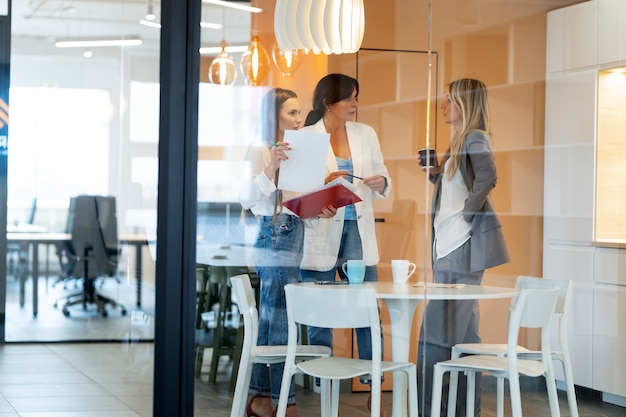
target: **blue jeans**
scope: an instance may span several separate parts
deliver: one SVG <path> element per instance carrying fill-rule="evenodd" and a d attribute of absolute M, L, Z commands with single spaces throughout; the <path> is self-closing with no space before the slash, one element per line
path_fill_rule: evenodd
<path fill-rule="evenodd" d="M 288 327 L 284 286 L 289 283 L 299 282 L 298 271 L 302 256 L 302 249 L 304 234 L 304 227 L 301 219 L 296 216 L 285 214 L 277 214 L 273 220 L 271 216 L 262 216 L 260 223 L 259 232 L 254 247 L 254 263 L 261 282 L 259 317 L 258 345 L 270 346 L 275 345 L 288 345 Z M 267 366 L 263 364 L 255 364 L 252 373 L 249 393 L 271 396 L 273 405 L 278 403 L 284 367 L 283 363 Z M 289 395 L 288 404 L 295 404 L 295 383 L 292 379 Z"/>
<path fill-rule="evenodd" d="M 319 280 L 328 281 L 334 281 L 338 272 L 340 280 L 348 280 L 342 269 L 342 265 L 346 260 L 353 259 L 363 259 L 363 254 L 361 241 L 356 220 L 346 220 L 344 224 L 338 256 L 336 264 L 331 270 L 326 271 L 300 270 L 300 276 L 303 282 L 314 282 Z M 327 346 L 332 349 L 333 341 L 332 329 L 307 326 L 308 340 L 310 345 L 320 345 Z M 359 358 L 364 359 L 372 359 L 371 333 L 369 328 L 357 328 L 356 333 Z M 364 281 L 378 281 L 377 266 L 366 266 L 365 278 Z M 369 383 L 369 381 L 362 378 L 362 383 Z M 381 348 L 381 353 L 384 346 L 384 342 Z"/>

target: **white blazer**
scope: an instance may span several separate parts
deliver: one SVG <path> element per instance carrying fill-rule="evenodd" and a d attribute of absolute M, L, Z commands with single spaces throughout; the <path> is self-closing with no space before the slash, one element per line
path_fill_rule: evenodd
<path fill-rule="evenodd" d="M 373 191 L 357 178 L 352 179 L 356 192 L 363 201 L 355 204 L 358 227 L 363 249 L 363 258 L 368 266 L 375 265 L 379 262 L 378 250 L 375 229 L 375 221 L 372 203 L 372 196 L 381 199 L 386 199 L 389 195 L 392 183 L 385 165 L 378 138 L 374 129 L 367 125 L 355 122 L 347 122 L 346 129 L 353 162 L 354 175 L 364 178 L 378 174 L 387 178 L 387 186 L 382 194 Z M 322 219 L 312 222 L 311 227 L 305 227 L 304 250 L 301 268 L 309 270 L 322 271 L 328 271 L 335 267 L 339 251 L 344 219 L 344 208 L 340 208 L 335 216 L 330 219 Z M 338 166 L 332 148 L 330 146 L 327 161 L 327 175 L 338 170 Z M 316 124 L 302 128 L 301 130 L 327 133 L 322 119 Z"/>

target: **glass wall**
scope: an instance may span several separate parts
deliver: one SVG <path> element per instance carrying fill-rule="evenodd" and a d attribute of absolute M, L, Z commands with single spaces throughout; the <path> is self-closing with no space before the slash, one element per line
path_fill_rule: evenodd
<path fill-rule="evenodd" d="M 156 222 L 158 115 L 159 31 L 138 23 L 146 13 L 145 5 L 113 3 L 99 6 L 97 12 L 102 18 L 94 19 L 94 5 L 82 1 L 69 6 L 54 2 L 38 5 L 14 1 L 12 13 L 11 84 L 10 92 L 11 116 L 9 144 L 7 219 L 8 223 L 7 318 L 6 340 L 10 342 L 44 342 L 94 340 L 154 340 L 154 251 L 150 249 L 154 241 Z M 85 290 L 81 277 L 84 256 L 77 247 L 84 247 L 73 238 L 84 214 L 75 212 L 74 199 L 82 194 L 112 197 L 112 207 L 99 206 L 99 220 L 113 267 L 88 266 L 91 275 L 104 275 Z M 137 41 L 138 45 L 125 46 L 103 45 L 92 41 L 113 42 L 124 38 Z M 110 298 L 114 303 L 98 304 L 98 294 Z"/>
<path fill-rule="evenodd" d="M 574 280 L 574 291 L 569 328 L 575 384 L 603 392 L 605 400 L 624 403 L 626 382 L 607 358 L 625 357 L 622 307 L 626 299 L 624 276 L 623 196 L 619 165 L 611 162 L 623 154 L 620 132 L 620 91 L 607 84 L 615 69 L 623 67 L 624 47 L 613 35 L 626 26 L 626 7 L 621 0 L 565 0 L 548 2 L 458 1 L 365 0 L 366 30 L 361 52 L 354 54 L 325 56 L 308 53 L 292 76 L 285 76 L 271 60 L 274 43 L 273 16 L 275 1 L 252 1 L 264 11 L 258 14 L 202 4 L 201 46 L 217 46 L 223 39 L 233 46 L 247 46 L 252 31 L 258 34 L 269 55 L 269 73 L 259 86 L 252 86 L 238 66 L 243 52 L 230 52 L 238 75 L 234 85 L 210 84 L 208 75 L 215 52 L 201 53 L 198 110 L 197 294 L 195 303 L 196 352 L 184 352 L 195 357 L 195 404 L 199 411 L 228 410 L 230 401 L 216 403 L 208 391 L 229 399 L 238 360 L 236 349 L 214 350 L 216 321 L 225 318 L 224 343 L 230 347 L 237 344 L 238 310 L 224 284 L 229 276 L 246 271 L 257 278 L 250 250 L 258 235 L 258 219 L 242 219 L 241 193 L 253 170 L 246 157 L 250 147 L 260 144 L 262 98 L 274 86 L 293 90 L 299 95 L 302 120 L 310 110 L 315 83 L 327 73 L 342 72 L 358 79 L 361 87 L 356 120 L 375 128 L 392 185 L 388 198 L 373 202 L 380 281 L 391 281 L 390 259 L 408 259 L 418 267 L 410 282 L 431 281 L 431 205 L 434 189 L 416 162 L 419 149 L 432 146 L 441 160 L 449 146 L 452 130 L 441 113 L 450 81 L 466 77 L 481 79 L 488 87 L 498 181 L 490 196 L 500 220 L 512 261 L 486 271 L 481 285 L 513 288 L 519 275 Z M 6 342 L 137 341 L 150 352 L 154 338 L 159 98 L 159 29 L 139 23 L 151 9 L 160 18 L 160 2 L 13 2 L 7 221 Z M 69 268 L 86 269 L 67 245 L 71 240 L 73 198 L 82 195 L 114 196 L 117 246 L 115 276 L 97 280 L 93 289 L 115 300 L 119 305 L 106 305 L 106 317 L 91 303 L 65 307 L 66 295 L 83 292 L 82 282 Z M 480 331 L 483 341 L 501 341 L 507 325 L 508 299 L 480 301 Z M 58 48 L 54 42 L 81 37 L 142 39 L 142 45 L 126 46 Z M 413 317 L 408 359 L 419 362 L 417 348 L 424 306 L 420 303 Z M 357 340 L 350 331 L 335 334 L 335 352 L 357 355 Z M 392 357 L 390 318 L 388 308 L 381 303 L 387 359 Z M 412 215 L 399 218 L 393 212 L 403 202 L 413 203 Z M 538 347 L 537 334 L 527 333 L 520 340 L 528 347 Z M 355 391 L 368 390 L 355 379 L 350 388 Z M 391 388 L 392 378 L 386 378 L 384 389 Z"/>

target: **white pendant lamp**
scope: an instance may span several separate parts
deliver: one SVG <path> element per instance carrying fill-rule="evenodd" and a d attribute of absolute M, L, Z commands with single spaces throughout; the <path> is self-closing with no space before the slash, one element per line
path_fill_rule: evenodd
<path fill-rule="evenodd" d="M 274 27 L 278 45 L 281 50 L 302 49 L 308 49 L 316 53 L 334 54 L 353 53 L 357 52 L 361 45 L 363 39 L 365 21 L 363 0 L 277 0 L 274 18 Z"/>

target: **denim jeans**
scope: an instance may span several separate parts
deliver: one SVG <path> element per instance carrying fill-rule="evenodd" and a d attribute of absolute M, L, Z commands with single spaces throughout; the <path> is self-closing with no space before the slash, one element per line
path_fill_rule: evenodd
<path fill-rule="evenodd" d="M 319 280 L 328 281 L 334 281 L 338 273 L 341 280 L 348 280 L 342 269 L 342 265 L 346 260 L 353 259 L 363 259 L 362 246 L 357 224 L 357 220 L 348 220 L 344 222 L 338 258 L 335 267 L 328 271 L 300 270 L 300 276 L 303 282 L 314 282 Z M 332 349 L 333 338 L 332 329 L 307 326 L 308 340 L 310 345 L 320 345 L 327 346 Z M 369 328 L 357 328 L 356 333 L 359 358 L 364 359 L 372 359 L 371 333 Z M 378 281 L 377 266 L 366 266 L 365 278 L 364 281 Z M 369 380 L 362 378 L 362 383 L 369 383 Z"/>
<path fill-rule="evenodd" d="M 277 214 L 274 218 L 267 216 L 261 217 L 259 231 L 254 247 L 254 263 L 261 282 L 259 317 L 258 345 L 288 345 L 288 328 L 284 287 L 287 283 L 295 283 L 299 281 L 298 270 L 302 255 L 304 228 L 302 221 L 296 216 L 285 214 Z M 250 393 L 271 396 L 273 405 L 278 403 L 284 367 L 282 363 L 268 366 L 263 364 L 255 364 L 251 375 Z M 294 394 L 295 384 L 293 378 L 289 394 L 288 404 L 296 403 Z"/>

